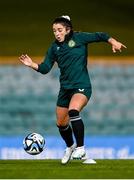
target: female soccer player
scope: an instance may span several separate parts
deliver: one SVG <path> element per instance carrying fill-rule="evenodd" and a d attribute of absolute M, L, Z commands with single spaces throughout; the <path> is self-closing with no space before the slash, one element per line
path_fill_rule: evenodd
<path fill-rule="evenodd" d="M 56 110 L 57 120 L 57 126 L 59 130 L 61 136 L 65 142 L 67 147 L 64 155 L 61 161 L 62 164 L 66 164 L 72 156 L 73 159 L 80 159 L 84 157 L 86 153 L 84 146 L 84 125 L 82 120 L 80 116 L 80 112 L 88 102 L 91 96 L 92 90 L 87 68 L 87 44 L 95 42 L 107 42 L 112 45 L 112 50 L 115 54 L 116 51 L 121 51 L 122 48 L 126 48 L 126 46 L 111 37 L 107 33 L 99 32 L 92 33 L 80 32 L 74 32 L 71 21 L 69 16 L 62 16 L 55 19 L 52 24 L 52 27 L 55 38 L 55 41 L 51 45 L 47 52 L 46 56 L 41 64 L 38 64 L 32 61 L 32 59 L 27 55 L 21 55 L 19 58 L 22 63 L 27 66 L 43 74 L 48 73 L 56 61 L 60 70 L 60 89 L 58 97 Z M 74 144 L 72 133 L 73 133 L 76 141 Z"/>

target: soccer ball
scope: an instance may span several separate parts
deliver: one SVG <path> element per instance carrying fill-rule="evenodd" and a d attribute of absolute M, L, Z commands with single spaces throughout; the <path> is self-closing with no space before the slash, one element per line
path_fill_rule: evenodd
<path fill-rule="evenodd" d="M 24 150 L 29 154 L 31 155 L 35 155 L 39 154 L 43 151 L 45 143 L 45 141 L 42 135 L 41 135 L 37 133 L 31 133 L 29 134 L 24 138 L 23 143 Z"/>

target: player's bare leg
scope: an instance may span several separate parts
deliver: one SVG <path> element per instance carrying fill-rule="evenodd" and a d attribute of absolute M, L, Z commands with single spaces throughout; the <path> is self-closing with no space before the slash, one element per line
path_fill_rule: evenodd
<path fill-rule="evenodd" d="M 56 109 L 57 119 L 57 125 L 59 129 L 59 131 L 67 146 L 67 149 L 66 147 L 64 155 L 61 161 L 62 165 L 63 164 L 69 163 L 67 162 L 69 161 L 74 150 L 76 146 L 75 146 L 72 135 L 72 130 L 69 124 L 68 108 L 61 107 L 57 107 Z"/>

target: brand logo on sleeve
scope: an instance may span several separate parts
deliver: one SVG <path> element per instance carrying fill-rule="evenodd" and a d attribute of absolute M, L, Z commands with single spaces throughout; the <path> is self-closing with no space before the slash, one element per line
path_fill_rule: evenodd
<path fill-rule="evenodd" d="M 74 47 L 76 43 L 74 42 L 76 41 L 70 40 L 68 43 L 69 48 L 70 47 Z"/>

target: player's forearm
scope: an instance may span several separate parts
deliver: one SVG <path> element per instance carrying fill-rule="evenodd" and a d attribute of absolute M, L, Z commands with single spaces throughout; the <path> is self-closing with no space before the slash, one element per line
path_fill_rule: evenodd
<path fill-rule="evenodd" d="M 30 67 L 35 70 L 38 70 L 38 64 L 34 62 L 32 62 Z"/>

